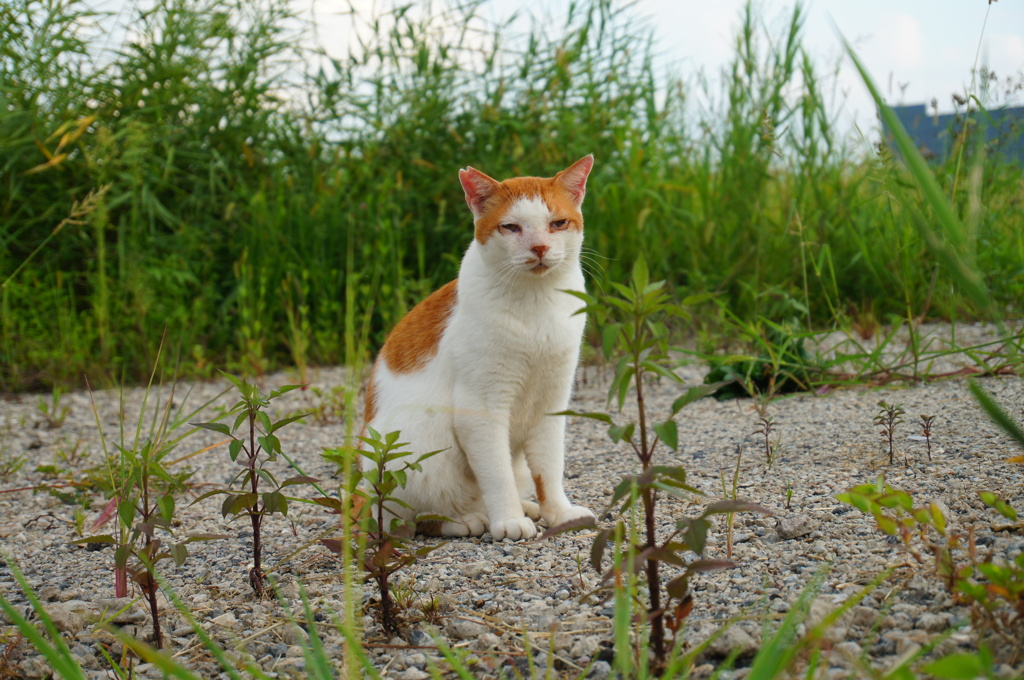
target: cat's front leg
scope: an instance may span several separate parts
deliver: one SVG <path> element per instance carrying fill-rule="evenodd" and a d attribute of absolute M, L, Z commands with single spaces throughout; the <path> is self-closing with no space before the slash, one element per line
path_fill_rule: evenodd
<path fill-rule="evenodd" d="M 517 489 L 510 448 L 508 423 L 493 415 L 493 411 L 482 411 L 478 409 L 457 409 L 455 425 L 457 439 L 476 478 L 487 514 L 490 531 L 495 540 L 507 538 L 514 540 L 533 538 L 537 532 L 536 526 L 532 520 L 524 515 L 523 508 Z"/>
<path fill-rule="evenodd" d="M 561 416 L 545 416 L 535 428 L 527 440 L 525 448 L 526 459 L 532 476 L 542 517 L 550 528 L 574 520 L 586 518 L 594 518 L 594 514 L 586 507 L 571 504 L 565 492 L 563 484 L 564 464 L 564 438 L 565 418 Z"/>

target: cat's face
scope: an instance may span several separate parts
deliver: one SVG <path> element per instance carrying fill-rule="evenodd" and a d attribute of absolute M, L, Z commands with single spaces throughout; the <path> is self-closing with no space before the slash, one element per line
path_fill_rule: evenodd
<path fill-rule="evenodd" d="M 564 265 L 578 262 L 583 240 L 583 219 L 580 210 L 585 192 L 585 184 L 593 163 L 593 156 L 587 156 L 553 178 L 515 178 L 499 182 L 472 168 L 460 171 L 460 180 L 465 191 L 467 202 L 475 217 L 475 239 L 483 246 L 482 253 L 491 266 L 502 272 L 513 271 L 536 276 L 542 276 Z"/>

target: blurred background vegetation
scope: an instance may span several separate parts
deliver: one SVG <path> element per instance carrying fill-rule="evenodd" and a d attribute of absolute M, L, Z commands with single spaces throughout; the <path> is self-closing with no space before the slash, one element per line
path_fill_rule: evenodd
<path fill-rule="evenodd" d="M 657 72 L 647 27 L 609 0 L 590 0 L 574 6 L 563 28 L 510 37 L 498 25 L 482 30 L 478 3 L 437 5 L 428 13 L 393 8 L 386 19 L 365 16 L 362 47 L 347 60 L 306 49 L 285 0 L 157 0 L 144 8 L 129 6 L 123 40 L 89 29 L 96 18 L 81 0 L 8 0 L 0 9 L 0 391 L 33 389 L 138 378 L 148 373 L 165 333 L 187 376 L 204 377 L 218 367 L 254 375 L 276 368 L 350 362 L 379 344 L 390 327 L 428 292 L 454 277 L 472 231 L 455 173 L 469 164 L 499 178 L 521 174 L 550 175 L 590 152 L 597 158 L 585 205 L 590 285 L 625 279 L 639 252 L 679 296 L 708 292 L 719 302 L 698 310 L 690 336 L 712 344 L 727 334 L 726 319 L 765 319 L 806 329 L 871 326 L 892 318 L 977 318 L 979 314 L 936 264 L 915 223 L 932 215 L 890 153 L 837 133 L 827 83 L 801 47 L 799 8 L 772 34 L 747 9 L 724 86 L 693 104 L 696 81 Z M 970 259 L 983 273 L 1001 315 L 1019 316 L 1024 285 L 1024 181 L 1019 167 L 987 160 L 984 145 L 974 145 L 935 170 L 943 189 L 968 229 Z"/>

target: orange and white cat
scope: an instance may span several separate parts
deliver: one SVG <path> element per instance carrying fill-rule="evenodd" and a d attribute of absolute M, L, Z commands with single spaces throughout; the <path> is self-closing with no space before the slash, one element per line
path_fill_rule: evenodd
<path fill-rule="evenodd" d="M 587 156 L 551 178 L 519 177 L 499 182 L 472 168 L 461 169 L 459 177 L 475 221 L 474 238 L 463 257 L 458 278 L 439 289 L 412 310 L 391 332 L 374 365 L 366 401 L 366 424 L 382 433 L 398 430 L 415 454 L 444 450 L 423 462 L 422 472 L 409 472 L 406 486 L 394 494 L 411 507 L 404 515 L 437 514 L 450 518 L 432 530 L 450 536 L 481 535 L 488 528 L 495 540 L 531 538 L 538 532 L 533 519 L 542 519 L 550 526 L 593 515 L 590 510 L 570 503 L 563 489 L 565 418 L 548 415 L 568 408 L 585 322 L 577 299 L 564 290 L 585 290 L 580 258 L 583 239 L 582 201 L 594 157 Z"/>

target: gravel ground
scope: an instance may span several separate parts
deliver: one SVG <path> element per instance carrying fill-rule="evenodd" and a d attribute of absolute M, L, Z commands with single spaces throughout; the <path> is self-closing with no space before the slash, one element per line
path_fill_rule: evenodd
<path fill-rule="evenodd" d="M 1024 511 L 1024 466 L 1004 462 L 1020 452 L 979 410 L 961 379 L 910 387 L 845 388 L 818 395 L 802 394 L 776 399 L 766 408 L 782 441 L 778 460 L 768 472 L 756 430 L 758 416 L 750 400 L 700 401 L 680 413 L 680 452 L 660 452 L 660 464 L 680 464 L 707 498 L 661 502 L 659 520 L 666 528 L 722 496 L 721 473 L 730 478 L 740 455 L 739 496 L 771 508 L 776 516 L 738 515 L 734 526 L 734 569 L 701 575 L 694 585 L 695 607 L 684 635 L 688 645 L 698 644 L 728 620 L 737 622 L 699 658 L 695 676 L 708 675 L 730 650 L 743 650 L 731 677 L 742 678 L 765 629 L 784 614 L 816 573 L 824 576 L 807 624 L 816 623 L 888 567 L 894 574 L 830 628 L 826 664 L 828 678 L 859 677 L 866 663 L 885 670 L 940 637 L 937 653 L 977 648 L 968 608 L 956 605 L 927 565 L 916 565 L 899 544 L 886 539 L 867 516 L 838 502 L 834 495 L 885 473 L 888 483 L 945 508 L 955 530 L 974 529 L 978 545 L 1010 559 L 1024 551 L 1024 534 L 997 527 L 1004 522 L 979 501 L 977 491 L 993 490 Z M 474 675 L 489 678 L 527 669 L 526 637 L 541 664 L 552 647 L 555 667 L 573 678 L 588 668 L 591 678 L 609 675 L 611 615 L 610 605 L 580 599 L 598 583 L 587 563 L 593 531 L 545 540 L 495 542 L 489 537 L 450 540 L 398 577 L 399 593 L 409 607 L 403 638 L 386 638 L 371 616 L 364 616 L 366 651 L 387 677 L 415 680 L 444 665 L 430 635 L 472 654 Z M 93 551 L 74 543 L 73 507 L 37 487 L 83 476 L 103 459 L 89 394 L 72 393 L 60 402 L 70 410 L 61 427 L 50 427 L 34 396 L 13 396 L 0 401 L 0 463 L 25 455 L 29 462 L 0 486 L 0 540 L 58 621 L 75 656 L 91 678 L 111 678 L 98 647 L 120 648 L 110 635 L 93 627 L 101 612 L 119 609 L 113 590 L 112 549 Z M 180 500 L 178 536 L 204 532 L 232 534 L 233 539 L 193 544 L 183 567 L 163 570 L 177 593 L 215 639 L 281 678 L 303 674 L 302 633 L 285 624 L 277 602 L 253 601 L 246 577 L 253 534 L 243 520 L 221 520 L 219 496 L 190 505 Z M 291 606 L 299 605 L 298 582 L 307 589 L 317 618 L 326 622 L 341 608 L 343 589 L 339 559 L 318 545 L 307 546 L 335 521 L 318 507 L 295 504 L 287 520 L 275 515 L 265 523 L 265 565 L 273 569 Z M 631 452 L 610 442 L 601 424 L 573 418 L 568 425 L 567 488 L 572 501 L 604 510 L 620 477 L 637 469 Z M 310 475 L 336 483 L 320 451 L 344 442 L 345 424 L 309 420 L 281 430 L 283 447 Z M 169 606 L 163 616 L 172 654 L 207 678 L 220 673 L 182 618 Z M 222 446 L 180 464 L 196 466 L 194 497 L 226 482 L 238 471 Z M 880 400 L 903 404 L 906 422 L 897 430 L 898 465 L 890 467 L 873 420 Z M 603 410 L 610 370 L 591 366 L 580 371 L 573 409 Z M 25 642 L 9 648 L 4 663 L 14 676 L 43 677 L 50 671 Z M 1020 377 L 982 378 L 983 386 L 1016 417 L 1024 404 Z M 100 422 L 110 443 L 118 431 L 118 393 L 95 393 Z M 309 390 L 292 392 L 274 403 L 279 415 L 315 408 L 321 399 Z M 681 389 L 666 382 L 654 382 L 645 396 L 653 414 L 663 414 Z M 146 636 L 149 616 L 137 603 L 114 620 Z M 345 382 L 342 369 L 319 369 L 310 380 L 324 394 Z M 0 590 L 21 608 L 27 604 L 6 566 L 0 567 Z M 726 557 L 724 522 L 717 522 L 704 557 Z M 224 383 L 197 384 L 187 402 L 196 405 L 221 393 Z M 202 431 L 186 439 L 175 453 L 187 454 L 219 439 Z M 929 462 L 917 422 L 921 414 L 935 415 Z M 125 423 L 135 424 L 143 392 L 125 391 Z M 324 633 L 327 655 L 340 660 L 342 640 L 328 628 Z M 267 388 L 294 381 L 294 375 L 268 375 Z M 60 479 L 36 469 L 52 464 L 67 470 Z M 89 523 L 103 506 L 102 497 L 93 493 Z M 703 370 L 683 368 L 688 383 L 700 381 Z M 1024 672 L 1004 664 L 999 673 L 1011 678 Z M 161 677 L 156 668 L 140 667 L 142 677 Z M 368 602 L 374 593 L 368 585 L 357 596 Z M 75 451 L 77 458 L 71 466 L 60 457 Z M 13 639 L 6 621 L 1 645 Z M 230 406 L 230 394 L 216 403 Z M 953 356 L 948 371 L 960 367 Z"/>

